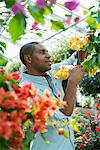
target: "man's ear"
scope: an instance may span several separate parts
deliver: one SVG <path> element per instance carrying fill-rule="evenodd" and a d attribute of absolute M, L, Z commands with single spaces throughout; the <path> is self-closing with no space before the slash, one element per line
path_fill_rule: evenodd
<path fill-rule="evenodd" d="M 31 56 L 29 55 L 24 55 L 24 58 L 25 62 L 30 64 L 31 62 Z"/>

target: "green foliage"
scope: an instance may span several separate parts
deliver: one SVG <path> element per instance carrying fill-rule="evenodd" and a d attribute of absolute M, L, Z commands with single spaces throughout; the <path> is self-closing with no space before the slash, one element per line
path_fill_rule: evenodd
<path fill-rule="evenodd" d="M 44 15 L 52 14 L 53 12 L 52 8 L 50 6 L 46 6 L 44 10 Z"/>
<path fill-rule="evenodd" d="M 75 149 L 78 150 L 82 149 L 83 150 L 99 150 L 100 145 L 99 138 L 100 132 L 96 130 L 98 129 L 96 128 L 99 128 L 99 120 L 97 120 L 95 121 L 93 116 L 90 113 L 84 114 L 80 112 L 79 114 L 75 114 L 75 116 L 72 116 L 77 119 L 77 120 L 80 125 L 79 130 L 81 131 L 78 133 L 75 132 Z M 81 148 L 81 143 L 84 146 L 82 147 Z"/>
<path fill-rule="evenodd" d="M 5 66 L 7 64 L 8 60 L 3 56 L 4 52 L 6 49 L 6 43 L 1 41 L 0 42 L 0 68 L 4 68 L 2 67 Z"/>
<path fill-rule="evenodd" d="M 100 94 L 100 72 L 98 72 L 94 77 L 90 76 L 92 77 L 88 76 L 84 77 L 83 81 L 80 83 L 80 91 L 83 95 L 87 96 L 98 97 L 98 94 Z"/>
<path fill-rule="evenodd" d="M 5 57 L 2 56 L 4 55 L 0 55 L 0 67 L 2 68 L 4 65 L 5 67 L 8 61 Z"/>
<path fill-rule="evenodd" d="M 58 31 L 59 30 L 63 29 L 64 31 L 64 26 L 63 22 L 59 20 L 60 21 L 57 21 L 51 20 L 52 26 L 52 28 Z"/>
<path fill-rule="evenodd" d="M 6 141 L 2 138 L 0 138 L 0 150 L 4 150 L 9 148 L 9 146 L 7 142 L 8 141 Z M 4 144 L 1 144 L 2 143 Z"/>
<path fill-rule="evenodd" d="M 86 20 L 85 20 L 88 24 L 90 28 L 93 28 L 99 30 L 100 28 L 100 11 L 99 10 L 95 11 L 92 10 L 92 7 L 91 10 L 89 10 L 88 14 L 90 11 L 90 14 Z"/>
<path fill-rule="evenodd" d="M 23 150 L 30 150 L 30 143 L 32 140 L 33 139 L 34 141 L 34 136 L 35 136 L 33 132 L 31 131 L 29 127 L 26 129 L 25 136 L 22 146 L 23 146 L 22 149 Z"/>
<path fill-rule="evenodd" d="M 6 51 L 6 43 L 1 41 L 0 42 L 0 50 L 3 54 L 4 52 L 5 49 Z"/>
<path fill-rule="evenodd" d="M 44 21 L 43 10 L 41 9 L 37 6 L 28 6 L 28 10 L 31 15 L 35 20 L 36 21 L 42 24 L 44 24 Z"/>
<path fill-rule="evenodd" d="M 6 4 L 6 7 L 9 8 L 13 6 L 16 2 L 16 0 L 4 0 Z"/>
<path fill-rule="evenodd" d="M 10 21 L 8 25 L 9 29 L 8 27 L 8 30 L 12 38 L 13 42 L 16 42 L 20 37 L 22 35 L 25 33 L 26 22 L 25 17 L 22 13 L 19 13 L 15 15 Z"/>

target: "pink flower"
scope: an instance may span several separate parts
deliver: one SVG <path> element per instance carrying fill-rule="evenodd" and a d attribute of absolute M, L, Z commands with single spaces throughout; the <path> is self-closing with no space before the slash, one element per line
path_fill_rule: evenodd
<path fill-rule="evenodd" d="M 35 29 L 36 30 L 40 29 L 39 28 L 37 25 L 39 24 L 37 22 L 33 22 L 35 23 L 32 23 L 32 27 L 31 30 Z"/>
<path fill-rule="evenodd" d="M 56 4 L 57 0 L 49 0 L 51 5 Z"/>
<path fill-rule="evenodd" d="M 65 2 L 64 5 L 65 7 L 71 11 L 76 10 L 76 9 L 80 4 L 81 3 L 76 0 L 69 0 Z"/>
<path fill-rule="evenodd" d="M 25 4 L 21 4 L 20 2 L 16 2 L 16 4 L 11 8 L 12 12 L 16 15 L 19 11 L 22 11 L 23 14 L 26 15 L 25 6 Z"/>
<path fill-rule="evenodd" d="M 36 0 L 36 5 L 37 5 L 41 8 L 43 9 L 43 7 L 44 9 L 47 3 L 47 0 Z"/>
<path fill-rule="evenodd" d="M 70 25 L 71 23 L 71 21 L 72 17 L 70 16 L 68 16 L 65 21 L 66 26 L 67 25 Z"/>
<path fill-rule="evenodd" d="M 100 120 L 100 116 L 99 113 L 96 117 L 97 120 Z"/>
<path fill-rule="evenodd" d="M 93 141 L 89 139 L 89 140 L 86 141 L 89 143 L 91 143 Z"/>

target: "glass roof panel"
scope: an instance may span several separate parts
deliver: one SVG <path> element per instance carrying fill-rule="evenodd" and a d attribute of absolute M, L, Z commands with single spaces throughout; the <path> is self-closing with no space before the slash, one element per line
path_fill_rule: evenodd
<path fill-rule="evenodd" d="M 7 46 L 7 51 L 5 52 L 5 56 L 9 58 L 15 58 L 17 55 L 18 57 L 20 47 L 26 43 L 34 41 L 38 41 L 43 43 L 48 49 L 49 51 L 53 51 L 61 42 L 62 41 L 67 40 L 67 38 L 73 35 L 84 35 L 86 31 L 86 24 L 84 20 L 84 18 L 83 11 L 86 10 L 91 7 L 92 7 L 93 5 L 95 10 L 98 5 L 98 1 L 96 0 L 90 0 L 84 1 L 86 0 L 80 0 L 81 5 L 80 6 L 77 10 L 73 12 L 71 12 L 60 4 L 62 4 L 67 0 L 58 0 L 58 4 L 53 7 L 53 14 L 46 16 L 44 25 L 38 24 L 39 30 L 36 31 L 31 29 L 32 23 L 34 23 L 34 19 L 28 13 L 27 25 L 25 33 L 26 34 L 22 36 L 20 40 L 19 40 L 15 43 L 16 44 L 12 43 L 11 38 L 9 34 L 6 30 L 6 26 L 0 27 L 1 36 L 0 34 L 0 40 L 6 42 Z M 70 14 L 72 13 L 72 21 L 70 25 L 66 25 L 66 30 L 64 31 L 56 31 L 52 29 L 51 28 L 51 24 L 49 20 L 51 20 L 52 19 L 65 21 L 66 20 L 66 16 L 64 16 Z M 76 25 L 74 21 L 75 17 L 79 17 L 80 19 L 80 23 Z M 5 21 L 7 21 L 10 16 L 6 16 L 8 15 L 6 13 L 3 17 L 1 14 L 0 19 L 1 17 L 5 18 Z M 3 10 L 3 5 L 4 5 L 3 3 L 1 8 L 0 6 L 0 12 L 5 11 L 7 10 Z M 31 0 L 31 2 L 34 2 L 34 0 Z"/>

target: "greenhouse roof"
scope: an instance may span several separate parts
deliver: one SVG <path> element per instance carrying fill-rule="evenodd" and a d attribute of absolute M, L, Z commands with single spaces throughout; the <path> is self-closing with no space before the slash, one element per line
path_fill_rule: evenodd
<path fill-rule="evenodd" d="M 66 41 L 67 41 L 67 38 L 73 35 L 82 35 L 86 34 L 86 22 L 84 21 L 88 15 L 85 15 L 85 17 L 83 12 L 87 11 L 89 8 L 94 7 L 93 9 L 97 9 L 98 5 L 98 1 L 96 0 L 80 0 L 81 5 L 80 5 L 76 11 L 69 11 L 68 9 L 61 5 L 61 4 L 65 2 L 67 0 L 58 0 L 58 3 L 51 9 L 53 9 L 53 13 L 45 17 L 45 24 L 39 24 L 38 26 L 39 30 L 33 30 L 32 28 L 32 24 L 34 21 L 33 17 L 31 16 L 27 13 L 28 16 L 27 21 L 27 25 L 25 33 L 26 34 L 22 36 L 20 40 L 19 40 L 14 44 L 11 40 L 11 38 L 8 32 L 7 31 L 5 26 L 1 26 L 0 33 L 1 31 L 0 40 L 6 42 L 7 46 L 7 51 L 5 52 L 5 56 L 8 58 L 12 59 L 18 56 L 20 47 L 25 44 L 29 42 L 36 41 L 38 41 L 42 43 L 46 46 L 49 51 L 53 51 L 61 42 Z M 64 30 L 55 31 L 57 30 L 51 29 L 50 19 L 51 20 L 59 20 L 67 22 L 66 21 L 66 16 L 69 16 L 67 15 L 72 15 L 71 23 L 66 25 Z M 10 16 L 3 14 L 3 17 L 1 14 L 0 18 L 4 17 L 6 22 L 7 21 L 13 16 Z M 1 3 L 0 12 L 5 11 L 3 7 L 4 5 L 5 4 Z M 78 17 L 79 21 L 77 24 L 75 21 Z M 31 3 L 35 0 L 32 0 L 28 2 L 32 2 Z"/>

